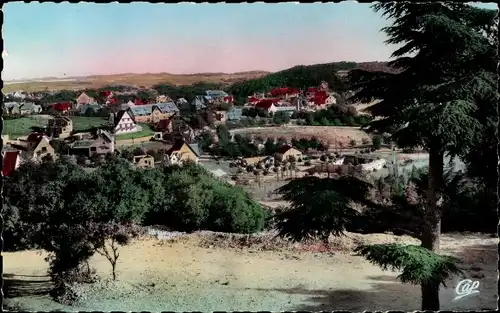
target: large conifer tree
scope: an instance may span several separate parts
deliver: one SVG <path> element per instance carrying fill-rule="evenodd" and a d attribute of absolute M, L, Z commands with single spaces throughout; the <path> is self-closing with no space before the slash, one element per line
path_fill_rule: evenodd
<path fill-rule="evenodd" d="M 429 177 L 420 216 L 415 216 L 419 224 L 414 236 L 421 240 L 421 246 L 383 245 L 362 246 L 356 249 L 370 261 L 383 267 L 401 270 L 401 281 L 422 285 L 422 310 L 439 310 L 439 287 L 450 275 L 460 272 L 453 258 L 439 255 L 440 228 L 444 197 L 443 193 L 444 155 L 459 156 L 471 161 L 486 158 L 482 154 L 473 152 L 480 146 L 491 146 L 494 133 L 491 126 L 499 118 L 495 107 L 498 99 L 496 69 L 498 60 L 496 52 L 496 11 L 482 9 L 465 4 L 444 2 L 420 4 L 404 2 L 376 3 L 373 8 L 393 23 L 382 30 L 389 36 L 387 43 L 401 46 L 392 54 L 394 60 L 389 64 L 399 70 L 395 73 L 369 72 L 361 70 L 351 71 L 349 77 L 355 101 L 367 103 L 377 99 L 382 101 L 370 108 L 371 114 L 380 118 L 368 124 L 367 130 L 391 134 L 394 142 L 401 148 L 423 147 L 429 154 Z M 350 179 L 351 191 L 347 192 L 337 184 L 327 184 L 327 180 L 303 179 L 303 182 L 292 182 L 280 190 L 292 204 L 289 211 L 276 216 L 278 229 L 281 235 L 297 240 L 309 236 L 326 236 L 325 232 L 340 234 L 347 219 L 355 215 L 344 212 L 350 200 L 359 202 L 360 195 L 366 187 Z M 296 189 L 298 185 L 309 190 L 316 190 L 316 195 L 307 197 Z M 487 167 L 476 167 L 479 176 L 492 166 L 493 158 L 489 157 Z M 340 205 L 332 205 L 333 196 L 342 200 Z M 334 189 L 318 194 L 327 185 Z"/>

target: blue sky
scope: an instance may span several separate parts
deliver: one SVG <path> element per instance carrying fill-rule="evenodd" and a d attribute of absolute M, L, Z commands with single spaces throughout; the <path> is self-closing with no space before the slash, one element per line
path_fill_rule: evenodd
<path fill-rule="evenodd" d="M 9 3 L 4 5 L 4 25 L 3 29 L 4 47 L 8 54 L 4 61 L 3 78 L 7 80 L 32 77 L 65 76 L 79 76 L 96 74 L 160 72 L 181 73 L 214 72 L 231 72 L 251 70 L 264 70 L 273 71 L 301 64 L 309 64 L 339 61 L 383 61 L 388 59 L 393 48 L 384 44 L 385 35 L 379 31 L 387 22 L 370 9 L 369 5 L 349 1 L 335 4 L 297 4 L 291 3 L 269 4 L 160 4 L 138 3 L 127 4 L 63 3 Z M 496 8 L 495 4 L 479 4 L 483 7 Z"/>

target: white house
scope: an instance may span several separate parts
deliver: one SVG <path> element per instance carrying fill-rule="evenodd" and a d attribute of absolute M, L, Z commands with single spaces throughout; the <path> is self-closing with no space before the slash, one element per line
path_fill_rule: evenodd
<path fill-rule="evenodd" d="M 127 111 L 124 110 L 119 112 L 113 122 L 114 126 L 113 128 L 114 130 L 114 134 L 117 135 L 127 133 L 132 133 L 140 131 L 140 126 L 137 125 L 134 120 L 129 114 Z"/>
<path fill-rule="evenodd" d="M 379 159 L 368 163 L 364 164 L 361 165 L 363 171 L 374 171 L 381 170 L 386 163 L 388 161 L 385 159 Z"/>
<path fill-rule="evenodd" d="M 333 165 L 342 165 L 344 164 L 344 160 L 345 158 L 343 157 L 338 159 L 337 159 L 332 162 Z"/>

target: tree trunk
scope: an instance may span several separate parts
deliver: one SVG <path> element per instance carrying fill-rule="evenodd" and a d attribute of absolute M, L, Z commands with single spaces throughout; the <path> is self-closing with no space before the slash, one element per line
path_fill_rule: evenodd
<path fill-rule="evenodd" d="M 441 218 L 440 205 L 440 191 L 442 187 L 443 177 L 443 168 L 444 154 L 436 149 L 429 149 L 429 176 L 427 196 L 427 205 L 425 215 L 425 225 L 423 225 L 422 242 L 421 246 L 434 252 L 438 253 L 440 246 Z M 440 282 L 437 281 L 421 284 L 422 298 L 422 310 L 427 310 L 438 311 L 440 307 L 439 294 Z"/>

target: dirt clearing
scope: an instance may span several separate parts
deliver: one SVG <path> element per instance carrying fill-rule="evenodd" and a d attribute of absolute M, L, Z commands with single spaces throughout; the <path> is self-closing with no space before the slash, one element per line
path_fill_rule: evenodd
<path fill-rule="evenodd" d="M 291 245 L 274 238 L 243 240 L 238 236 L 208 234 L 195 234 L 179 238 L 170 242 L 156 239 L 142 239 L 121 250 L 122 255 L 118 265 L 118 282 L 102 282 L 81 288 L 86 297 L 82 303 L 74 306 L 64 306 L 52 301 L 46 293 L 51 286 L 46 275 L 47 267 L 43 253 L 32 251 L 5 253 L 4 271 L 6 300 L 7 305 L 29 310 L 163 311 L 266 310 L 276 311 L 289 310 L 348 310 L 352 311 L 375 310 L 420 310 L 420 290 L 418 286 L 404 285 L 397 281 L 395 273 L 384 271 L 347 251 L 356 243 L 381 242 L 415 242 L 408 238 L 389 235 L 365 235 L 351 234 L 331 244 L 339 249 L 334 253 L 299 252 L 300 245 Z M 497 247 L 498 239 L 474 234 L 470 235 L 444 235 L 442 242 L 444 252 L 456 255 L 466 260 L 462 266 L 467 272 L 467 278 L 480 280 L 480 293 L 453 302 L 454 288 L 461 278 L 457 277 L 451 280 L 447 288 L 441 289 L 441 309 L 446 310 L 466 310 L 496 307 L 497 285 L 496 281 Z M 100 256 L 95 256 L 90 263 L 101 277 L 110 278 L 110 264 Z M 274 251 L 269 251 L 269 246 L 275 246 Z"/>
<path fill-rule="evenodd" d="M 364 138 L 371 142 L 371 137 L 365 132 L 358 127 L 314 126 L 288 126 L 286 127 L 262 127 L 244 128 L 231 130 L 231 133 L 247 134 L 256 136 L 260 136 L 264 138 L 274 138 L 285 137 L 288 141 L 295 137 L 296 139 L 305 138 L 309 139 L 313 137 L 328 144 L 332 148 L 338 148 L 338 143 L 342 141 L 343 147 L 348 147 L 350 140 L 356 140 L 357 144 L 361 144 L 363 139 Z"/>

